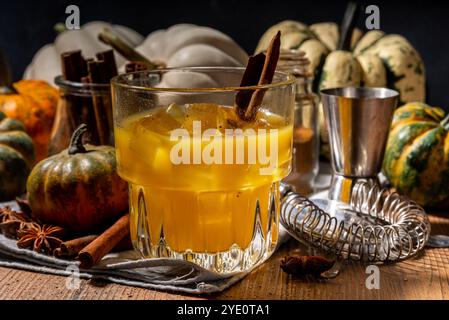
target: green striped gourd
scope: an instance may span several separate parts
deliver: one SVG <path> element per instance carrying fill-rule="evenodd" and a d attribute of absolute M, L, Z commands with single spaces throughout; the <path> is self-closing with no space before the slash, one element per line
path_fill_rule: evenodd
<path fill-rule="evenodd" d="M 0 112 L 0 201 L 11 200 L 25 192 L 27 178 L 35 159 L 35 154 L 33 142 L 26 132 L 23 123 L 18 120 L 11 118 L 7 118 L 3 112 Z"/>
<path fill-rule="evenodd" d="M 391 183 L 400 193 L 409 197 L 421 205 L 432 207 L 443 207 L 449 204 L 449 125 L 449 118 L 442 109 L 429 106 L 423 103 L 416 102 L 406 104 L 395 111 L 384 160 L 384 172 Z"/>
<path fill-rule="evenodd" d="M 352 35 L 351 51 L 337 50 L 340 35 L 337 23 L 327 22 L 319 23 L 308 26 L 300 22 L 287 20 L 273 26 L 267 30 L 260 40 L 256 49 L 257 53 L 266 49 L 272 37 L 279 29 L 282 33 L 282 49 L 286 50 L 295 49 L 305 52 L 311 63 L 310 67 L 316 79 L 316 89 L 323 89 L 335 87 L 349 86 L 387 87 L 397 90 L 400 94 L 400 100 L 402 103 L 425 100 L 425 71 L 423 62 L 419 54 L 405 38 L 396 34 L 386 35 L 383 31 L 373 30 L 363 34 L 359 29 L 355 29 Z"/>
<path fill-rule="evenodd" d="M 310 70 L 314 76 L 314 89 L 317 93 L 321 89 L 350 86 L 381 87 L 386 87 L 397 90 L 400 94 L 400 103 L 419 101 L 423 102 L 426 96 L 425 85 L 425 70 L 423 62 L 419 54 L 407 40 L 400 35 L 394 34 L 388 35 L 379 30 L 372 30 L 364 34 L 357 28 L 353 31 L 349 50 L 337 50 L 340 38 L 339 26 L 335 23 L 329 22 L 318 23 L 308 26 L 298 21 L 286 20 L 275 25 L 268 29 L 259 41 L 256 52 L 264 51 L 268 46 L 270 40 L 279 29 L 282 33 L 281 44 L 283 50 L 297 49 L 305 52 L 306 56 L 310 61 Z M 320 129 L 322 144 L 321 148 L 324 155 L 328 156 L 328 136 L 321 107 L 320 109 Z"/>

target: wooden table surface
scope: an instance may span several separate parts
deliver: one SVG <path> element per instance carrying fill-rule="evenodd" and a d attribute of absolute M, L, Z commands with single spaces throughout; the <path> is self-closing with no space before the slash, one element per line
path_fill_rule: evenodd
<path fill-rule="evenodd" d="M 0 268 L 0 299 L 449 299 L 449 249 L 428 249 L 413 259 L 394 264 L 380 266 L 380 289 L 367 289 L 365 283 L 367 277 L 366 266 L 358 263 L 349 263 L 344 265 L 339 276 L 330 280 L 296 279 L 282 272 L 279 266 L 279 261 L 282 257 L 299 248 L 299 244 L 294 240 L 290 240 L 268 261 L 238 283 L 223 293 L 210 296 L 193 296 L 176 294 L 89 280 L 82 280 L 78 290 L 67 290 L 65 284 L 65 277 L 30 272 L 6 268 Z M 432 233 L 449 235 L 449 215 L 431 215 Z"/>

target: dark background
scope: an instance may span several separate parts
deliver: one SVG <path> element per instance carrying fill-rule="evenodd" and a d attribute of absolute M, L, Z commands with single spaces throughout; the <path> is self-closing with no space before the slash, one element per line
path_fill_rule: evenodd
<path fill-rule="evenodd" d="M 186 22 L 214 27 L 230 35 L 245 49 L 249 52 L 253 51 L 260 37 L 268 27 L 284 19 L 294 19 L 307 23 L 330 21 L 340 22 L 346 5 L 346 1 L 302 0 L 291 1 L 275 0 L 256 1 L 252 0 L 206 0 L 200 1 L 186 0 L 182 1 L 176 0 L 139 1 L 135 0 L 94 0 L 48 1 L 0 0 L 0 47 L 5 50 L 13 69 L 15 79 L 19 78 L 37 50 L 46 43 L 54 41 L 55 33 L 52 27 L 58 22 L 64 22 L 66 17 L 65 9 L 68 4 L 76 4 L 80 7 L 82 24 L 92 20 L 103 20 L 128 26 L 145 35 L 156 29 L 165 28 L 177 23 Z M 449 26 L 449 5 L 443 2 L 423 1 L 373 1 L 358 1 L 363 4 L 375 4 L 379 6 L 381 17 L 381 28 L 388 33 L 399 33 L 406 37 L 423 56 L 426 67 L 428 83 L 428 102 L 449 109 L 449 89 L 448 85 L 449 67 Z"/>

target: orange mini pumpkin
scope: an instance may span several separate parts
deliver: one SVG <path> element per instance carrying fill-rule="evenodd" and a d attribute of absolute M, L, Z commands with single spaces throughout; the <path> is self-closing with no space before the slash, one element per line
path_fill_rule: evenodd
<path fill-rule="evenodd" d="M 36 155 L 37 160 L 41 160 L 47 156 L 48 145 L 56 111 L 56 107 L 59 97 L 59 91 L 44 81 L 38 80 L 22 80 L 13 84 L 10 88 L 2 90 L 0 97 L 0 111 L 4 112 L 7 117 L 18 119 L 23 122 L 28 133 L 32 138 L 35 145 Z"/>

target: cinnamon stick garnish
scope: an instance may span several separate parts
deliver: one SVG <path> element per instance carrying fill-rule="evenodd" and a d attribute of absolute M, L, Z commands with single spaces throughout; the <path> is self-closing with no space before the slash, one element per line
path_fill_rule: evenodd
<path fill-rule="evenodd" d="M 81 263 L 81 268 L 87 269 L 90 268 L 96 264 L 107 254 L 123 239 L 129 234 L 129 214 L 127 214 L 122 217 L 113 225 L 99 236 L 82 250 L 79 252 L 78 258 Z"/>
<path fill-rule="evenodd" d="M 266 53 L 261 53 L 249 58 L 240 86 L 242 87 L 253 86 L 260 86 L 268 84 L 272 82 L 280 54 L 281 31 L 278 32 L 271 41 Z M 258 109 L 263 100 L 266 90 L 267 89 L 259 89 L 255 90 L 242 90 L 237 93 L 235 101 L 236 109 L 237 113 L 242 120 L 247 121 L 253 121 L 257 114 Z"/>

